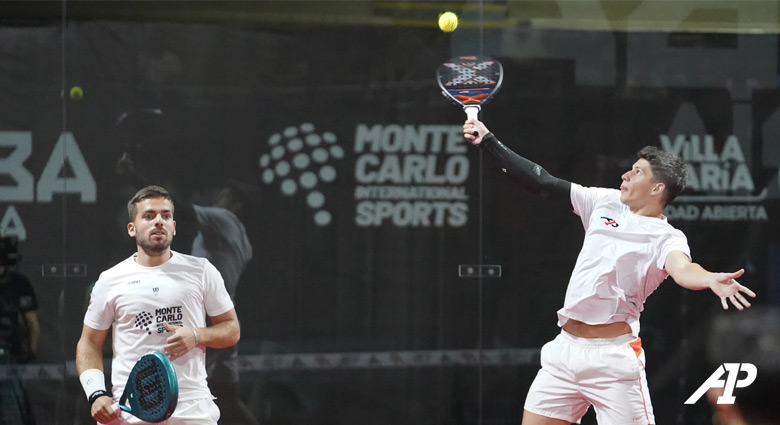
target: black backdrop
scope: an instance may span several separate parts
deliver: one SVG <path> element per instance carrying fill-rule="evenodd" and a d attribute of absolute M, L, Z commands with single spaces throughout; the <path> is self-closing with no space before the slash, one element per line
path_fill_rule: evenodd
<path fill-rule="evenodd" d="M 233 293 L 242 327 L 240 397 L 262 423 L 517 423 L 526 391 L 536 371 L 538 348 L 558 332 L 555 321 L 583 233 L 569 206 L 536 198 L 509 182 L 488 158 L 461 142 L 458 131 L 465 115 L 439 95 L 432 73 L 441 61 L 474 48 L 467 31 L 450 35 L 428 28 L 365 27 L 289 29 L 246 28 L 223 25 L 86 21 L 66 25 L 0 26 L 0 218 L 5 233 L 21 237 L 22 271 L 31 277 L 38 297 L 43 334 L 37 368 L 29 371 L 25 381 L 33 405 L 55 414 L 57 423 L 90 423 L 72 364 L 89 287 L 101 271 L 128 256 L 135 247 L 125 232 L 124 204 L 141 179 L 167 186 L 176 196 L 178 232 L 173 249 L 189 253 L 198 229 L 188 206 L 213 205 L 226 187 L 243 200 L 240 214 L 254 253 Z M 778 137 L 777 44 L 774 36 L 735 36 L 731 46 L 675 45 L 675 34 L 526 30 L 488 31 L 486 53 L 500 59 L 506 70 L 506 83 L 497 99 L 483 109 L 482 118 L 504 143 L 546 167 L 553 174 L 582 184 L 616 187 L 639 147 L 652 144 L 684 154 L 697 181 L 667 213 L 671 222 L 688 235 L 695 261 L 712 270 L 747 269 L 742 281 L 759 293 L 758 303 L 778 302 Z M 682 403 L 712 372 L 702 361 L 703 331 L 720 302 L 709 292 L 686 292 L 668 280 L 648 301 L 641 326 L 658 423 L 710 423 L 704 400 L 689 407 Z M 463 277 L 458 273 L 480 264 L 500 266 L 501 277 Z M 116 171 L 122 155 L 131 155 L 137 176 Z M 237 423 L 233 405 L 223 405 L 223 424 Z"/>

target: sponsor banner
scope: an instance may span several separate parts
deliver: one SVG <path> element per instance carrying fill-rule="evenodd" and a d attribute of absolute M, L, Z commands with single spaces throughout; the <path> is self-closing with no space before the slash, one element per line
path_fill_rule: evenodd
<path fill-rule="evenodd" d="M 762 202 L 767 199 L 768 187 L 757 188 L 751 173 L 747 159 L 736 136 L 731 134 L 721 143 L 716 144 L 715 138 L 711 135 L 677 135 L 673 138 L 668 135 L 661 135 L 660 140 L 662 149 L 682 157 L 686 162 L 688 177 L 686 195 L 679 197 L 674 204 L 668 206 L 664 212 L 670 220 L 697 221 L 769 221 L 769 216 Z"/>

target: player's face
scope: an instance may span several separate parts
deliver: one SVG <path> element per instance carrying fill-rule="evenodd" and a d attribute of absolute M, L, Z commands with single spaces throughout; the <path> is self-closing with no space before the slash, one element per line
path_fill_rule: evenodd
<path fill-rule="evenodd" d="M 170 247 L 175 231 L 175 222 L 173 219 L 173 206 L 170 200 L 162 198 L 150 198 L 141 201 L 137 205 L 137 213 L 135 218 L 132 222 L 128 223 L 128 234 L 136 239 L 136 244 L 148 252 L 153 253 L 162 253 Z"/>
<path fill-rule="evenodd" d="M 659 194 L 659 190 L 662 184 L 654 181 L 654 177 L 651 168 L 650 163 L 644 159 L 640 159 L 633 164 L 632 169 L 622 175 L 622 183 L 620 187 L 621 192 L 620 201 L 634 210 L 641 209 L 653 196 Z"/>

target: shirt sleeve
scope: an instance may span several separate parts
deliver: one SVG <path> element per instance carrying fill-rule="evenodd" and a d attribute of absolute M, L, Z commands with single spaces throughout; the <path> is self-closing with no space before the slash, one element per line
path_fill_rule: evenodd
<path fill-rule="evenodd" d="M 681 251 L 690 259 L 692 259 L 690 249 L 686 237 L 683 232 L 675 229 L 669 233 L 669 235 L 662 243 L 657 265 L 658 269 L 665 269 L 665 263 L 668 256 L 672 251 Z"/>
<path fill-rule="evenodd" d="M 108 296 L 107 285 L 99 279 L 92 288 L 88 305 L 84 320 L 84 324 L 94 329 L 103 330 L 110 328 L 113 322 L 113 309 Z"/>
<path fill-rule="evenodd" d="M 212 263 L 206 259 L 204 269 L 204 302 L 205 310 L 208 316 L 216 316 L 224 313 L 235 307 L 226 288 L 222 276 Z"/>
<path fill-rule="evenodd" d="M 578 215 L 582 221 L 583 227 L 587 230 L 590 218 L 595 206 L 602 202 L 608 201 L 610 196 L 614 196 L 617 191 L 613 189 L 585 187 L 572 182 L 570 197 L 574 213 Z"/>

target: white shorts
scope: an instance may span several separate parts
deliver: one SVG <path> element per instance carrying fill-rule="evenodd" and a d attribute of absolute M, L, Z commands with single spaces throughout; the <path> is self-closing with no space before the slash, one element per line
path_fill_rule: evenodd
<path fill-rule="evenodd" d="M 645 358 L 640 339 L 628 334 L 613 338 L 580 338 L 563 331 L 556 338 L 543 346 L 541 352 L 541 368 L 529 390 L 524 408 L 530 412 L 547 417 L 579 424 L 589 406 L 593 404 L 599 424 L 616 425 L 646 425 L 655 423 L 644 367 Z"/>
<path fill-rule="evenodd" d="M 202 399 L 179 401 L 173 414 L 168 420 L 157 423 L 157 425 L 216 425 L 220 415 L 219 409 L 212 399 Z M 108 425 L 147 424 L 147 422 L 142 421 L 128 413 L 123 411 L 121 417 L 108 423 Z"/>

